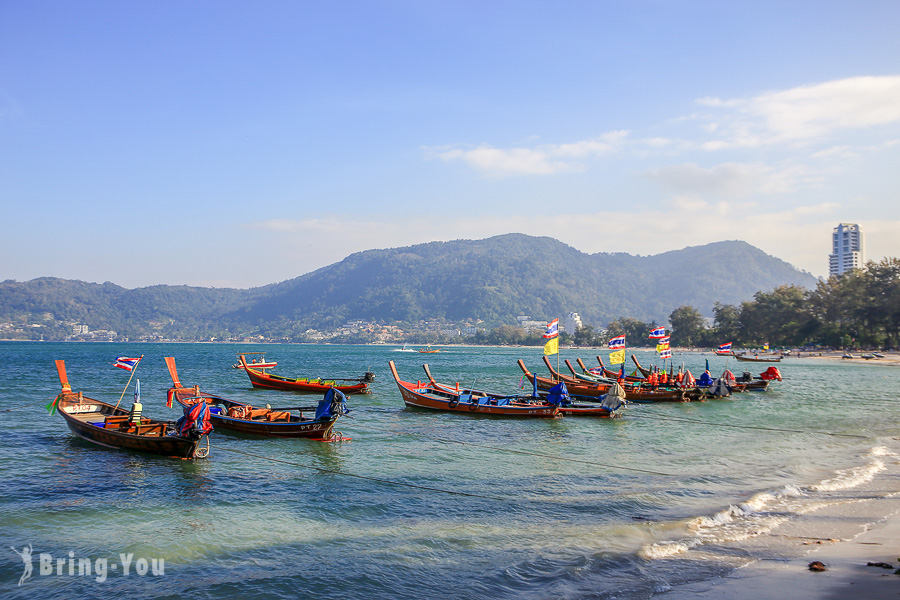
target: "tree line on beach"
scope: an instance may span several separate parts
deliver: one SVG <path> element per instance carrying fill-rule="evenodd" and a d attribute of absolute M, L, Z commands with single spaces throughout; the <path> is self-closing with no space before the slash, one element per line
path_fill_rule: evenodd
<path fill-rule="evenodd" d="M 675 308 L 668 317 L 672 346 L 714 348 L 729 341 L 738 347 L 761 347 L 767 343 L 770 347 L 897 348 L 900 344 L 900 258 L 886 258 L 879 262 L 870 261 L 863 268 L 820 280 L 812 291 L 798 285 L 781 285 L 772 290 L 757 292 L 751 300 L 735 305 L 715 303 L 712 324 L 694 306 L 684 305 Z M 582 346 L 605 346 L 611 337 L 624 335 L 630 347 L 651 345 L 648 332 L 660 325 L 654 321 L 646 322 L 630 317 L 618 317 L 601 331 L 588 324 L 562 336 L 562 342 Z M 544 342 L 539 333 L 528 333 L 514 326 L 503 326 L 476 334 L 474 343 L 536 345 Z"/>

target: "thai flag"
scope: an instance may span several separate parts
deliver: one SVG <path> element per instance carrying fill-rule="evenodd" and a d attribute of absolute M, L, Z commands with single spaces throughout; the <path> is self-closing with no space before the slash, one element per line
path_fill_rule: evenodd
<path fill-rule="evenodd" d="M 547 326 L 547 330 L 542 337 L 551 339 L 557 337 L 559 334 L 558 328 L 559 324 L 559 318 L 552 320 Z"/>
<path fill-rule="evenodd" d="M 116 359 L 115 366 L 128 371 L 132 371 L 142 359 L 138 358 L 132 358 L 121 356 Z"/>
<path fill-rule="evenodd" d="M 672 357 L 672 352 L 669 348 L 665 350 L 661 350 L 659 354 L 661 359 L 667 359 Z"/>
<path fill-rule="evenodd" d="M 670 336 L 665 336 L 660 338 L 659 338 L 657 343 L 660 344 L 669 344 L 670 342 Z"/>
<path fill-rule="evenodd" d="M 666 336 L 665 327 L 657 327 L 650 332 L 648 336 L 649 339 L 657 339 L 662 338 Z"/>
<path fill-rule="evenodd" d="M 608 345 L 609 349 L 620 349 L 625 348 L 625 335 L 621 335 L 612 338 L 609 340 Z"/>
<path fill-rule="evenodd" d="M 731 352 L 732 348 L 732 344 L 730 341 L 729 343 L 723 344 L 718 347 L 717 353 L 720 354 L 727 354 Z"/>

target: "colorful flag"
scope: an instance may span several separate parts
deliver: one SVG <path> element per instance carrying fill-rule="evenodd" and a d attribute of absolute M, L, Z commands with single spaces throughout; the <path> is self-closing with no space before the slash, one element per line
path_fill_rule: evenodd
<path fill-rule="evenodd" d="M 670 337 L 671 336 L 667 335 L 665 337 L 659 338 L 657 343 L 660 344 L 669 344 L 670 342 Z"/>
<path fill-rule="evenodd" d="M 766 342 L 763 347 L 764 350 L 768 351 L 769 349 L 769 344 L 770 343 Z"/>
<path fill-rule="evenodd" d="M 609 353 L 609 361 L 611 365 L 624 364 L 625 362 L 625 349 L 624 349 Z"/>
<path fill-rule="evenodd" d="M 729 343 L 721 344 L 718 348 L 716 352 L 718 354 L 730 354 L 732 350 L 732 344 L 730 341 Z"/>
<path fill-rule="evenodd" d="M 558 337 L 554 337 L 545 344 L 543 352 L 547 356 L 559 353 L 559 342 Z"/>
<path fill-rule="evenodd" d="M 115 366 L 128 371 L 132 371 L 137 365 L 140 362 L 141 358 L 132 358 L 121 356 L 116 359 Z"/>
<path fill-rule="evenodd" d="M 663 359 L 667 359 L 672 357 L 672 353 L 670 349 L 667 349 L 660 351 L 660 358 Z"/>
<path fill-rule="evenodd" d="M 53 415 L 56 411 L 58 406 L 59 401 L 63 394 L 59 394 L 46 406 L 47 412 L 48 410 L 49 415 Z"/>
<path fill-rule="evenodd" d="M 612 338 L 609 340 L 608 345 L 609 349 L 614 349 L 625 348 L 625 335 L 621 335 Z"/>
<path fill-rule="evenodd" d="M 656 347 L 657 352 L 661 352 L 667 350 L 669 350 L 671 344 L 667 343 L 658 343 Z"/>
<path fill-rule="evenodd" d="M 556 337 L 559 333 L 558 329 L 559 319 L 557 318 L 552 321 L 547 325 L 547 329 L 542 337 L 551 339 Z"/>
<path fill-rule="evenodd" d="M 665 327 L 657 327 L 650 332 L 648 336 L 649 339 L 657 339 L 661 338 L 666 337 Z"/>

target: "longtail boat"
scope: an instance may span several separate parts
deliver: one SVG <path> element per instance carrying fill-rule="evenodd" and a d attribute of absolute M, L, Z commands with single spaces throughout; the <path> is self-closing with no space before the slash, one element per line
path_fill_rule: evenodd
<path fill-rule="evenodd" d="M 559 413 L 565 416 L 590 416 L 604 418 L 610 418 L 619 416 L 618 409 L 625 405 L 625 401 L 616 396 L 606 399 L 609 395 L 605 396 L 602 403 L 580 403 L 574 402 L 562 391 L 567 388 L 558 389 L 559 383 L 548 395 L 555 393 L 560 396 L 548 401 L 552 404 L 557 404 L 559 408 Z M 461 389 L 458 383 L 454 386 L 438 383 L 432 375 L 428 363 L 422 365 L 430 386 L 454 393 L 463 393 L 500 399 L 509 398 L 514 398 L 522 402 L 531 402 L 537 399 L 544 399 L 537 392 L 535 387 L 533 394 L 529 396 L 518 395 L 510 396 L 498 393 L 467 389 Z"/>
<path fill-rule="evenodd" d="M 607 378 L 601 375 L 593 373 L 583 367 L 581 372 L 578 372 L 572 365 L 569 359 L 564 359 L 564 362 L 572 374 L 573 377 L 580 381 L 599 383 L 612 384 L 616 380 Z M 579 363 L 583 365 L 580 359 L 576 359 Z"/>
<path fill-rule="evenodd" d="M 558 407 L 541 398 L 524 401 L 519 397 L 495 397 L 468 390 L 457 390 L 420 381 L 415 383 L 400 380 L 394 361 L 389 361 L 389 367 L 406 406 L 435 410 L 483 415 L 512 417 L 551 418 L 558 416 Z"/>
<path fill-rule="evenodd" d="M 345 394 L 352 394 L 356 393 L 363 394 L 370 393 L 368 384 L 375 380 L 375 375 L 367 371 L 362 378 L 337 378 L 329 379 L 289 378 L 272 374 L 263 369 L 256 368 L 247 362 L 246 357 L 242 353 L 239 357 L 240 364 L 247 374 L 253 386 L 258 388 L 283 390 L 312 393 L 324 393 L 333 388 Z"/>
<path fill-rule="evenodd" d="M 349 412 L 346 406 L 346 396 L 333 388 L 328 390 L 316 406 L 278 408 L 264 407 L 255 407 L 250 404 L 199 391 L 199 386 L 187 387 L 180 382 L 173 356 L 164 358 L 173 382 L 167 396 L 167 403 L 170 407 L 173 400 L 187 409 L 201 403 L 209 406 L 210 418 L 216 428 L 240 433 L 267 437 L 288 438 L 308 438 L 320 441 L 332 441 L 347 440 L 338 432 L 334 431 L 334 424 L 339 417 Z M 315 416 L 303 416 L 305 411 Z"/>
<path fill-rule="evenodd" d="M 123 408 L 84 396 L 82 392 L 73 392 L 68 380 L 64 360 L 55 360 L 62 390 L 52 404 L 64 418 L 71 432 L 80 438 L 101 446 L 150 453 L 169 457 L 186 459 L 203 458 L 208 455 L 208 436 L 206 447 L 200 447 L 201 439 L 212 431 L 208 418 L 204 418 L 201 411 L 185 411 L 185 417 L 178 422 L 154 420 L 142 415 L 142 405 L 137 400 L 130 409 Z"/>
<path fill-rule="evenodd" d="M 427 348 L 422 348 L 415 350 L 419 353 L 425 353 L 430 354 L 434 353 L 438 353 L 442 350 L 440 348 L 432 349 L 431 345 L 426 347 Z"/>
<path fill-rule="evenodd" d="M 612 383 L 598 380 L 580 379 L 574 376 L 570 376 L 559 373 L 552 365 L 547 356 L 545 354 L 542 359 L 551 374 L 551 378 L 558 382 L 565 382 L 567 386 L 574 386 L 594 385 L 601 389 L 603 394 L 607 393 Z"/>
<path fill-rule="evenodd" d="M 665 384 L 661 384 L 657 387 L 668 390 L 681 389 L 689 401 L 702 401 L 707 399 L 707 397 L 721 395 L 719 392 L 711 393 L 712 388 L 708 383 L 706 386 L 696 385 L 679 385 L 675 383 L 674 377 L 674 373 L 669 374 L 669 381 Z M 631 357 L 636 367 L 637 371 L 641 373 L 646 380 L 650 380 L 651 370 L 643 367 L 633 353 Z M 734 387 L 739 387 L 736 383 Z M 740 391 L 744 391 L 741 386 Z M 731 389 L 727 389 L 729 394 Z M 727 370 L 726 373 L 731 373 Z"/>
<path fill-rule="evenodd" d="M 620 372 L 619 371 L 607 369 L 604 364 L 601 357 L 598 354 L 596 357 L 599 364 L 599 372 L 602 376 L 617 380 L 619 379 Z M 644 380 L 644 378 L 633 374 L 633 375 L 625 375 L 625 381 L 634 382 L 639 382 Z M 597 373 L 594 369 L 587 369 L 588 372 Z M 584 365 L 579 361 L 580 366 Z"/>
<path fill-rule="evenodd" d="M 277 362 L 266 360 L 265 356 L 266 352 L 245 352 L 247 353 L 238 354 L 238 363 L 232 365 L 232 368 L 239 369 L 244 369 L 245 367 L 240 362 L 240 356 L 248 357 L 251 356 L 255 356 L 254 358 L 250 358 L 246 363 L 254 368 L 261 369 L 271 368 L 277 366 Z"/>
<path fill-rule="evenodd" d="M 774 363 L 781 362 L 782 356 L 775 355 L 761 356 L 757 354 L 751 356 L 745 353 L 733 353 L 734 357 L 739 361 L 747 362 L 770 363 Z"/>
<path fill-rule="evenodd" d="M 610 384 L 585 382 L 579 383 L 567 383 L 566 384 L 570 396 L 588 399 L 596 399 L 606 394 L 610 388 Z M 517 363 L 527 379 L 540 390 L 548 391 L 557 384 L 560 380 L 538 376 L 530 372 L 524 364 L 523 359 L 518 359 Z"/>

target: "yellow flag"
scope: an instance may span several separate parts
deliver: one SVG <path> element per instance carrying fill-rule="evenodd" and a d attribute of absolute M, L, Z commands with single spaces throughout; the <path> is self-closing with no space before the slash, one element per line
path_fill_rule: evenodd
<path fill-rule="evenodd" d="M 623 349 L 618 351 L 609 353 L 609 361 L 611 365 L 623 364 L 625 361 L 625 349 Z"/>
<path fill-rule="evenodd" d="M 544 347 L 543 351 L 544 355 L 551 355 L 559 353 L 559 342 L 558 337 L 554 337 L 547 342 Z"/>
<path fill-rule="evenodd" d="M 661 352 L 661 351 L 670 349 L 670 344 L 668 343 L 664 343 L 666 344 L 657 344 L 656 348 L 657 352 Z"/>
<path fill-rule="evenodd" d="M 769 349 L 769 344 L 770 343 L 766 342 L 763 347 L 764 350 L 768 351 Z"/>

